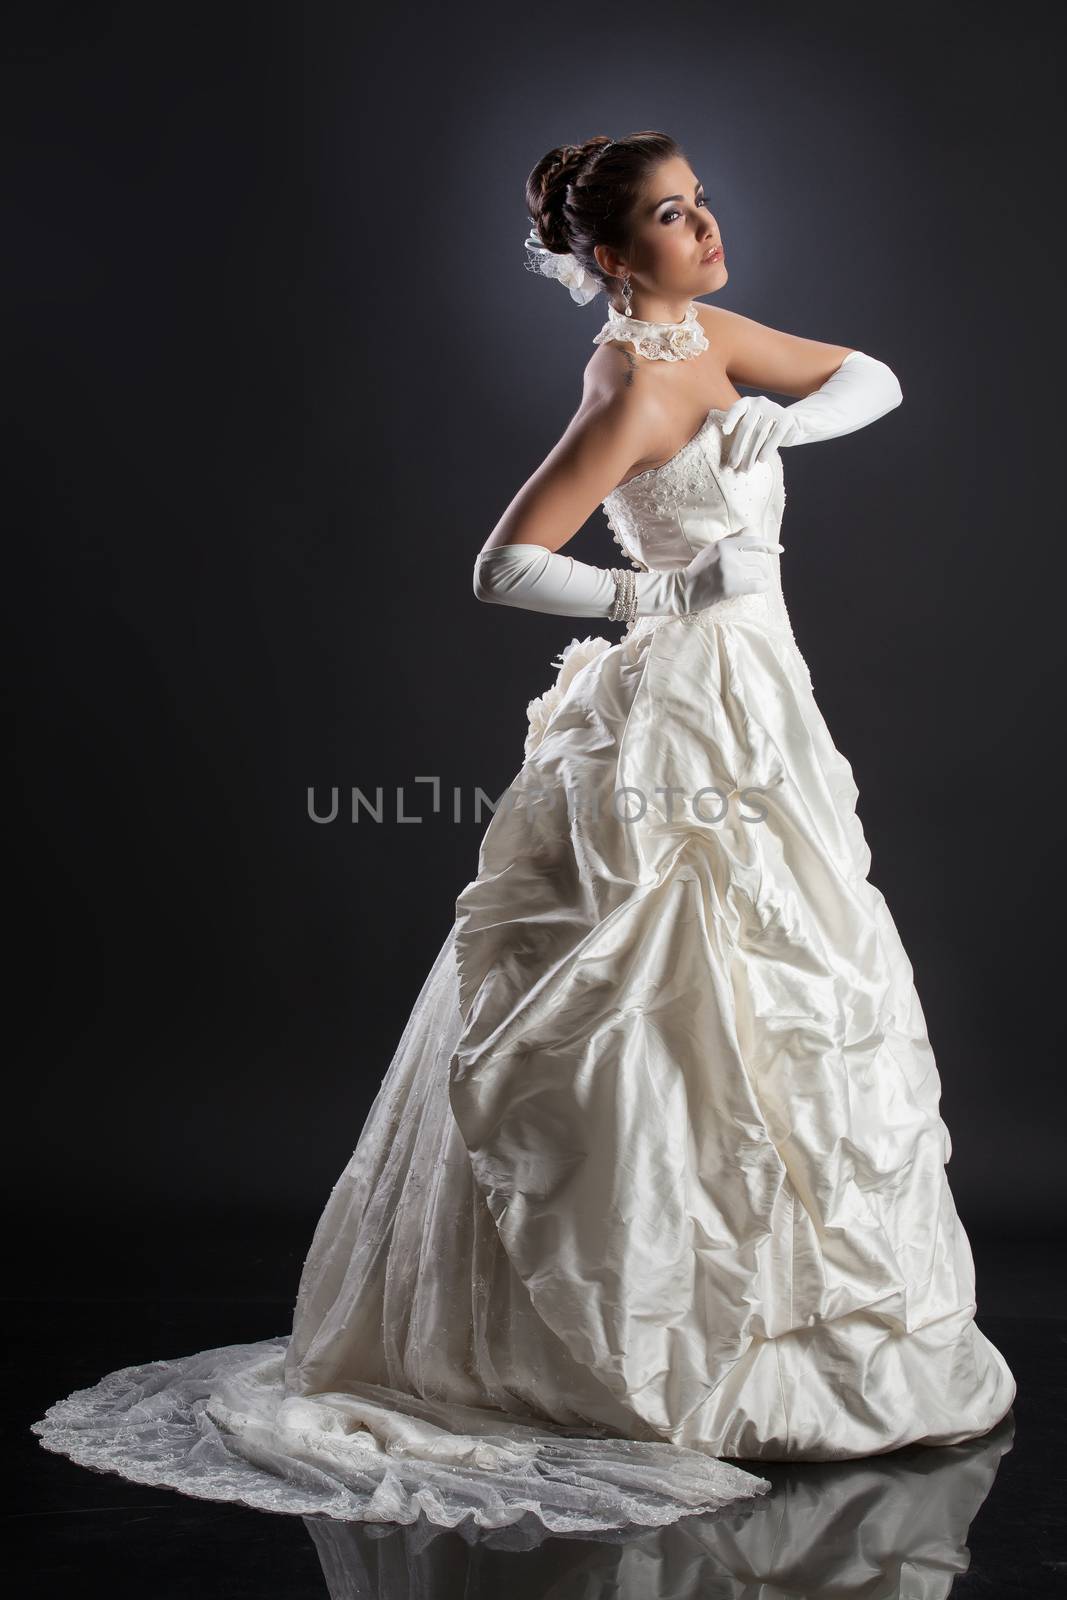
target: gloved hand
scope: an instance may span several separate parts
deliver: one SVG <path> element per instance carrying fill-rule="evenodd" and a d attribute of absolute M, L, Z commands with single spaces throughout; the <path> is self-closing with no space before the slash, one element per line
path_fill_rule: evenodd
<path fill-rule="evenodd" d="M 718 601 L 745 594 L 766 592 L 771 583 L 771 568 L 765 557 L 770 553 L 784 551 L 784 545 L 759 540 L 743 528 L 701 549 L 685 567 L 672 574 L 659 574 L 663 578 L 675 577 L 679 582 L 683 613 L 701 610 Z M 639 574 L 637 586 L 637 615 L 662 614 L 657 595 L 650 588 L 643 590 L 641 580 L 653 574 Z"/>
<path fill-rule="evenodd" d="M 767 554 L 785 547 L 758 540 L 744 528 L 700 550 L 684 568 L 662 572 L 599 568 L 530 543 L 504 544 L 479 553 L 474 567 L 474 592 L 479 600 L 559 615 L 596 616 L 630 620 L 633 616 L 686 614 L 739 594 L 764 592 L 772 583 Z"/>
<path fill-rule="evenodd" d="M 845 356 L 840 366 L 817 391 L 785 407 L 762 395 L 741 397 L 727 412 L 720 429 L 731 442 L 724 464 L 735 471 L 748 471 L 756 462 L 769 463 L 774 449 L 841 436 L 873 422 L 901 403 L 904 394 L 894 372 L 883 362 L 854 349 Z"/>

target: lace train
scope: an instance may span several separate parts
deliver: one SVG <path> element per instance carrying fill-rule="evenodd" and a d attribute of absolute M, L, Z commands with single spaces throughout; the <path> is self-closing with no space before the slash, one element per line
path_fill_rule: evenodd
<path fill-rule="evenodd" d="M 768 1492 L 770 1482 L 693 1449 L 591 1434 L 589 1430 L 526 1425 L 487 1409 L 424 1400 L 374 1384 L 351 1384 L 350 1392 L 311 1396 L 285 1395 L 283 1373 L 287 1337 L 122 1368 L 53 1405 L 32 1427 L 44 1447 L 94 1470 L 115 1472 L 132 1481 L 170 1487 L 197 1498 L 237 1502 L 252 1508 L 286 1514 L 322 1515 L 339 1521 L 413 1523 L 422 1515 L 436 1527 L 505 1528 L 533 1514 L 550 1534 L 592 1532 L 629 1526 L 661 1527 L 689 1513 L 707 1513 Z"/>

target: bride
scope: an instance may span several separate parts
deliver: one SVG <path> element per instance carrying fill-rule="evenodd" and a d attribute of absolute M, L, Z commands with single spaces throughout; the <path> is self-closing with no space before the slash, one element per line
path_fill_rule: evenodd
<path fill-rule="evenodd" d="M 861 350 L 795 337 L 701 301 L 728 281 L 722 239 L 703 186 L 673 139 L 650 131 L 551 150 L 529 176 L 527 265 L 560 281 L 580 305 L 606 291 L 608 312 L 585 372 L 583 401 L 558 443 L 509 505 L 475 561 L 474 592 L 485 603 L 626 623 L 621 638 L 576 637 L 558 658 L 558 678 L 530 707 L 524 764 L 497 807 L 451 928 L 423 984 L 351 1159 L 329 1196 L 303 1267 L 290 1333 L 120 1370 L 55 1405 L 33 1427 L 44 1445 L 88 1466 L 200 1496 L 343 1520 L 503 1527 L 528 1516 L 553 1532 L 658 1525 L 732 1504 L 758 1516 L 769 1481 L 738 1463 L 863 1459 L 909 1444 L 950 1445 L 986 1434 L 1010 1409 L 1016 1385 L 1002 1356 L 977 1328 L 973 1259 L 944 1174 L 951 1140 L 939 1113 L 940 1084 L 910 966 L 883 896 L 872 884 L 852 773 L 820 715 L 780 588 L 783 450 L 846 434 L 880 419 L 903 399 L 892 370 Z M 628 566 L 601 570 L 559 552 L 601 504 Z M 735 383 L 795 399 L 739 396 Z"/>

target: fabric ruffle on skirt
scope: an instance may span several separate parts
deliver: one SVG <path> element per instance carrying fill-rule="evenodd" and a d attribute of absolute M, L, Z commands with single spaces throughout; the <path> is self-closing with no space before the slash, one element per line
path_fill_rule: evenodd
<path fill-rule="evenodd" d="M 531 731 L 529 757 L 483 837 L 477 878 L 458 896 L 456 944 L 463 1032 L 450 1064 L 450 1102 L 504 1247 L 543 1322 L 625 1407 L 663 1438 L 731 1458 L 822 1460 L 866 1456 L 916 1441 L 947 1444 L 983 1433 L 1009 1410 L 1015 1383 L 1001 1355 L 976 1328 L 973 1259 L 943 1170 L 952 1146 L 939 1112 L 940 1084 L 910 966 L 882 894 L 871 883 L 852 770 L 833 743 L 814 699 L 808 668 L 790 636 L 741 619 L 716 624 L 706 612 L 696 624 L 647 619 L 617 648 L 579 640 L 561 657 L 567 686 Z"/>

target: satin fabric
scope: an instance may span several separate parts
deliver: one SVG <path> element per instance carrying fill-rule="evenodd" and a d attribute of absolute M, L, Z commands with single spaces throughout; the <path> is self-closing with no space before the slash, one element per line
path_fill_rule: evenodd
<path fill-rule="evenodd" d="M 459 895 L 456 945 L 464 1032 L 450 1063 L 450 1103 L 507 1253 L 542 1319 L 615 1396 L 666 1439 L 728 1457 L 823 1460 L 864 1456 L 916 1441 L 945 1444 L 982 1434 L 1008 1411 L 1016 1386 L 1004 1359 L 977 1328 L 973 1258 L 944 1172 L 952 1141 L 939 1113 L 940 1083 L 910 965 L 882 893 L 873 884 L 851 767 L 830 738 L 788 619 L 776 560 L 769 594 L 738 597 L 685 619 L 642 619 L 619 646 L 577 640 L 562 658 L 569 680 L 483 840 L 477 878 Z M 718 411 L 673 463 L 609 496 L 615 534 L 640 562 L 665 569 L 742 526 L 776 541 L 785 500 L 780 461 L 737 475 L 726 464 Z"/>

